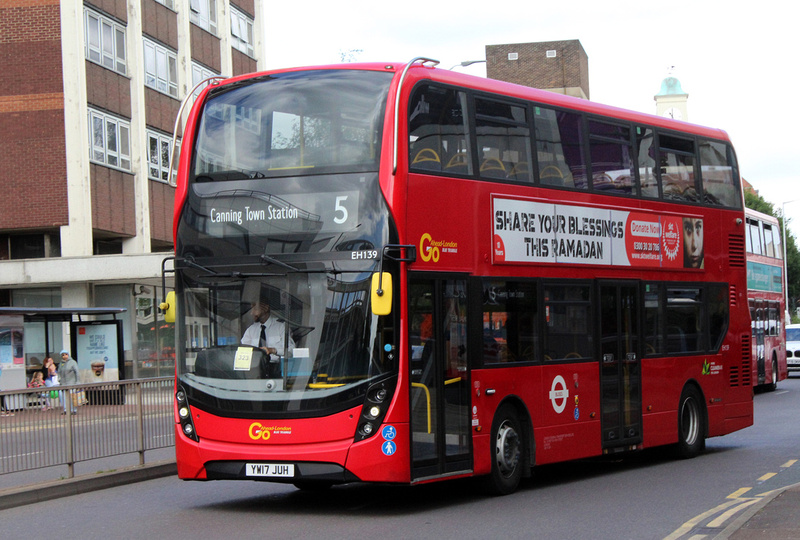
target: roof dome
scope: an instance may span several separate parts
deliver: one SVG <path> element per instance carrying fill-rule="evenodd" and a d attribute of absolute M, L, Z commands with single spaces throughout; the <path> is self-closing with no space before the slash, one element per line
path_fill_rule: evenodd
<path fill-rule="evenodd" d="M 687 95 L 682 89 L 680 81 L 675 77 L 670 75 L 663 79 L 660 90 L 657 96 L 676 95 Z"/>

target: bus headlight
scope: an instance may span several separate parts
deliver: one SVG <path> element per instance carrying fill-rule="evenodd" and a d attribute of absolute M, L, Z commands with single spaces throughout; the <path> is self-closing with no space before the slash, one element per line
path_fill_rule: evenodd
<path fill-rule="evenodd" d="M 180 388 L 175 392 L 175 397 L 177 405 L 178 420 L 181 426 L 181 430 L 186 436 L 195 441 L 199 442 L 199 438 L 197 437 L 191 416 L 191 409 L 188 403 L 187 395 L 184 389 Z"/>
<path fill-rule="evenodd" d="M 396 382 L 396 377 L 391 377 L 380 382 L 373 384 L 367 391 L 355 436 L 355 441 L 358 442 L 369 438 L 378 432 L 388 409 L 388 404 L 391 400 Z"/>

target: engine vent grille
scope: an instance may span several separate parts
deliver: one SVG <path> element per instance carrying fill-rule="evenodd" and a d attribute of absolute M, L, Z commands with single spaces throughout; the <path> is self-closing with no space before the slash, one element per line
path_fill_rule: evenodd
<path fill-rule="evenodd" d="M 751 348 L 751 338 L 750 334 L 743 334 L 741 337 L 741 363 L 738 365 L 732 363 L 730 370 L 730 387 L 751 386 L 751 357 L 752 353 Z"/>
<path fill-rule="evenodd" d="M 729 237 L 729 263 L 730 267 L 739 268 L 743 268 L 746 266 L 745 247 L 745 241 L 743 236 L 738 234 L 731 234 Z"/>

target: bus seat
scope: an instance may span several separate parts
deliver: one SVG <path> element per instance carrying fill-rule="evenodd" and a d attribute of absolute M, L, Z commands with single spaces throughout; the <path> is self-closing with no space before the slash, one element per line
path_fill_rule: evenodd
<path fill-rule="evenodd" d="M 481 176 L 501 178 L 506 178 L 506 168 L 502 161 L 496 158 L 487 158 L 481 163 L 480 170 Z"/>
<path fill-rule="evenodd" d="M 448 162 L 445 169 L 451 172 L 455 172 L 460 171 L 467 172 L 468 166 L 468 158 L 466 152 L 458 152 L 451 157 Z"/>
<path fill-rule="evenodd" d="M 437 152 L 431 148 L 423 148 L 417 152 L 412 162 L 412 168 L 418 169 L 435 170 L 441 170 L 441 161 Z"/>
<path fill-rule="evenodd" d="M 514 165 L 509 173 L 508 178 L 520 181 L 531 181 L 529 166 L 528 162 L 519 162 Z"/>
<path fill-rule="evenodd" d="M 562 186 L 564 185 L 564 175 L 560 168 L 554 165 L 547 165 L 541 170 L 539 175 L 541 184 L 549 185 Z"/>

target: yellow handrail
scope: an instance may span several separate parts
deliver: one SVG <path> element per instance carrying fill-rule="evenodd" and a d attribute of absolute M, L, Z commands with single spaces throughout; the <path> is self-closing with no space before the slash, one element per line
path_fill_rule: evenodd
<path fill-rule="evenodd" d="M 431 434 L 431 403 L 430 392 L 426 386 L 420 383 L 412 383 L 412 387 L 422 388 L 425 391 L 427 399 L 427 414 L 428 428 L 427 433 Z"/>

